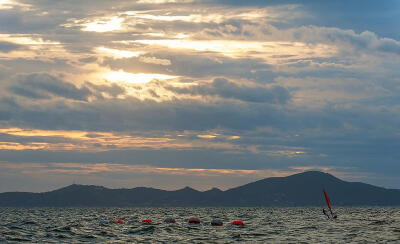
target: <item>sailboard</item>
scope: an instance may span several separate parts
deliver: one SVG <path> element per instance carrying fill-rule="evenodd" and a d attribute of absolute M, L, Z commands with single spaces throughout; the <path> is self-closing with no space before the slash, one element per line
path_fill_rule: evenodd
<path fill-rule="evenodd" d="M 331 214 L 332 218 L 337 218 L 337 216 L 333 213 L 330 199 L 328 195 L 325 190 L 324 188 L 323 190 L 324 196 L 328 207 Z"/>

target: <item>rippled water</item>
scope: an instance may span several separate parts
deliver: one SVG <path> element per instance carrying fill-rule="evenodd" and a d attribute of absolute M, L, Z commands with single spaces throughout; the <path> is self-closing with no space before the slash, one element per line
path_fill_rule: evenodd
<path fill-rule="evenodd" d="M 23 242 L 36 243 L 93 243 L 97 242 L 120 243 L 225 243 L 243 242 L 256 243 L 381 243 L 400 243 L 400 208 L 337 208 L 338 219 L 333 221 L 325 218 L 322 214 L 321 208 L 72 208 L 68 209 L 54 208 L 44 208 L 22 209 L 0 208 L 0 242 L 17 243 Z M 132 223 L 116 224 L 99 224 L 99 220 L 106 219 L 122 219 L 126 221 L 134 217 L 141 219 L 148 218 L 153 219 L 153 224 Z M 198 217 L 201 221 L 200 225 L 187 224 L 186 220 L 191 217 Z M 224 226 L 211 226 L 210 222 L 214 217 L 224 221 Z M 176 224 L 166 224 L 162 221 L 169 216 L 176 219 Z M 242 227 L 230 225 L 232 221 L 238 219 L 246 224 Z"/>

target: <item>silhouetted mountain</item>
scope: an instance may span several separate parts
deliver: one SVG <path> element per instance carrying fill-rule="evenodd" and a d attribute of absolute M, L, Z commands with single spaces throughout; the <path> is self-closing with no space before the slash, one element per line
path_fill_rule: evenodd
<path fill-rule="evenodd" d="M 241 205 L 263 205 L 293 206 L 316 205 L 325 205 L 325 200 L 321 191 L 324 187 L 327 191 L 333 204 L 338 205 L 400 205 L 400 190 L 391 190 L 363 183 L 355 182 L 347 182 L 339 179 L 327 173 L 315 171 L 311 171 L 293 175 L 286 177 L 277 177 L 264 179 L 229 190 L 225 192 L 225 199 L 237 199 Z"/>
<path fill-rule="evenodd" d="M 326 189 L 331 199 L 333 205 L 351 206 L 358 205 L 378 206 L 400 205 L 400 190 L 387 189 L 357 182 L 347 182 L 339 179 L 329 174 L 315 171 L 310 171 L 285 177 L 278 177 L 268 178 L 224 191 L 215 188 L 202 192 L 196 190 L 189 187 L 174 191 L 169 191 L 143 187 L 128 189 L 109 189 L 101 186 L 79 185 L 74 184 L 57 190 L 43 193 L 28 193 L 18 192 L 0 193 L 0 207 L 43 207 L 47 206 L 56 207 L 98 207 L 149 206 L 316 206 L 325 205 L 322 189 Z"/>

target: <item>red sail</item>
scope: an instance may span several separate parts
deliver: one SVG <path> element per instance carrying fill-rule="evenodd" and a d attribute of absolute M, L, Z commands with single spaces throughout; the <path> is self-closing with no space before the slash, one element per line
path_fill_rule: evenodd
<path fill-rule="evenodd" d="M 331 203 L 329 197 L 326 192 L 324 188 L 323 191 L 323 192 L 328 206 L 331 214 L 333 216 L 332 208 L 331 207 Z"/>

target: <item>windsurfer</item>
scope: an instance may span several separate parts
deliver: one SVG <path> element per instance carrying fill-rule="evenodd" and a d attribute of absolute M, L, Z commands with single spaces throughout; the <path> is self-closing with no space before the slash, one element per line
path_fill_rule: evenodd
<path fill-rule="evenodd" d="M 326 217 L 327 215 L 328 220 L 330 218 L 325 209 L 323 207 L 323 213 Z"/>

